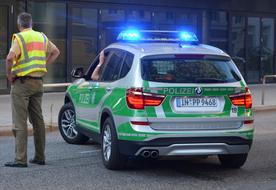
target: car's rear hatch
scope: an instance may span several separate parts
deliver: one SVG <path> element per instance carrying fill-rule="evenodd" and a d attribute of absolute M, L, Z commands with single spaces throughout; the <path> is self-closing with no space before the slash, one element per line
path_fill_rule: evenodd
<path fill-rule="evenodd" d="M 161 56 L 151 56 L 145 57 L 141 60 L 142 76 L 144 83 L 142 90 L 146 97 L 157 97 L 161 103 L 153 105 L 145 105 L 144 109 L 147 113 L 149 125 L 155 130 L 168 130 L 172 131 L 185 130 L 209 130 L 236 129 L 241 127 L 245 119 L 245 109 L 251 107 L 250 100 L 252 104 L 251 96 L 246 99 L 247 89 L 239 72 L 233 62 L 227 57 L 204 55 L 163 55 Z"/>

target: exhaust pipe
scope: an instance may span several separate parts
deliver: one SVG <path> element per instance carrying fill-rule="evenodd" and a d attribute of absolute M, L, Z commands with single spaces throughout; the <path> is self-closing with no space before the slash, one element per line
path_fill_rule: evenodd
<path fill-rule="evenodd" d="M 158 151 L 151 151 L 151 158 L 157 158 L 159 155 Z"/>
<path fill-rule="evenodd" d="M 141 155 L 145 158 L 149 158 L 151 155 L 150 151 L 146 150 L 142 152 Z"/>

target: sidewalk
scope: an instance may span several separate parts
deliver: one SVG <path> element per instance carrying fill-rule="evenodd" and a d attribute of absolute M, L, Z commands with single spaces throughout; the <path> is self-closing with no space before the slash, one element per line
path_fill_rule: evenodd
<path fill-rule="evenodd" d="M 58 115 L 59 111 L 63 104 L 65 92 L 60 93 L 44 93 L 42 108 L 45 122 L 48 129 L 57 130 Z M 262 84 L 256 85 L 248 85 L 252 93 L 253 101 L 253 107 L 255 111 L 276 110 L 276 84 L 270 84 L 266 85 L 265 92 L 265 100 L 264 105 L 261 105 Z M 11 127 L 12 123 L 11 110 L 10 95 L 0 95 L 0 137 L 7 134 L 11 134 Z M 49 128 L 50 125 L 53 128 Z"/>
<path fill-rule="evenodd" d="M 64 102 L 65 91 L 61 93 L 44 93 L 42 104 L 42 109 L 47 130 L 56 130 L 57 128 L 58 116 L 59 111 L 62 106 Z M 0 95 L 0 136 L 9 135 L 11 134 L 12 119 L 11 100 L 10 95 Z M 32 129 L 30 123 L 29 126 L 30 130 Z"/>

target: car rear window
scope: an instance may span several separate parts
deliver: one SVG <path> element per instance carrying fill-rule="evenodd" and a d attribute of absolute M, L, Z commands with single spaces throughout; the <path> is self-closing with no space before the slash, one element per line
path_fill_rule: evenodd
<path fill-rule="evenodd" d="M 175 83 L 225 83 L 236 82 L 241 80 L 240 74 L 236 67 L 230 58 L 224 57 L 225 58 L 211 56 L 209 59 L 208 56 L 188 56 L 187 58 L 179 56 L 169 56 L 165 57 L 155 56 L 148 56 L 141 59 L 142 71 L 142 77 L 144 80 L 156 82 Z"/>

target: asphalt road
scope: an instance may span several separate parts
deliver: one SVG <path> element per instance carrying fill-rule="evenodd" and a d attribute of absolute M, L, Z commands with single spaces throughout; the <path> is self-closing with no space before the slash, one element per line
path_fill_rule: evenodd
<path fill-rule="evenodd" d="M 188 158 L 184 160 L 148 161 L 142 161 L 134 160 L 129 163 L 128 169 L 121 171 L 110 171 L 104 168 L 102 164 L 99 147 L 91 142 L 84 145 L 70 145 L 65 143 L 60 136 L 58 132 L 47 134 L 47 165 L 43 166 L 33 165 L 29 164 L 29 168 L 9 168 L 3 167 L 4 163 L 13 159 L 14 151 L 13 147 L 14 139 L 11 137 L 0 137 L 0 190 L 11 190 L 15 189 L 28 190 L 38 190 L 53 189 L 55 190 L 86 189 L 185 189 L 190 190 L 194 189 L 199 190 L 204 189 L 220 190 L 224 189 L 233 190 L 241 189 L 246 190 L 276 190 L 276 112 L 262 112 L 255 115 L 256 132 L 253 146 L 246 163 L 242 169 L 236 170 L 225 169 L 220 166 L 216 157 L 210 157 L 207 159 L 202 159 Z M 31 136 L 29 139 L 29 157 L 33 156 L 33 140 Z"/>

